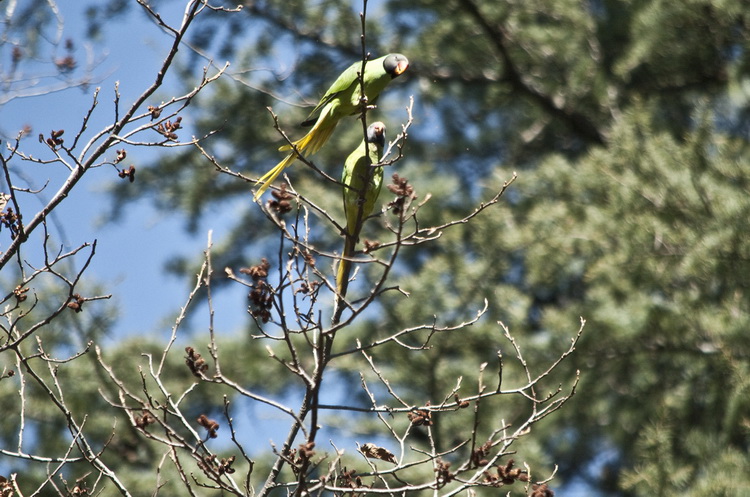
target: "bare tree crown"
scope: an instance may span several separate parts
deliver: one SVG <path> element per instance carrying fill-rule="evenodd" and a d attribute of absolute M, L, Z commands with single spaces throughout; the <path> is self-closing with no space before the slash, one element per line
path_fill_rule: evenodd
<path fill-rule="evenodd" d="M 128 161 L 128 152 L 136 147 L 191 148 L 202 157 L 202 166 L 247 187 L 248 193 L 258 178 L 214 157 L 205 136 L 186 138 L 181 130 L 187 105 L 223 77 L 229 65 L 206 67 L 193 90 L 158 103 L 154 100 L 194 24 L 207 12 L 235 15 L 239 9 L 216 8 L 204 0 L 187 0 L 180 25 L 170 25 L 152 4 L 138 0 L 139 6 L 169 39 L 170 48 L 152 82 L 133 103 L 122 102 L 117 88 L 95 89 L 79 129 L 52 130 L 38 136 L 49 152 L 44 158 L 25 154 L 21 137 L 4 145 L 0 160 L 4 177 L 0 231 L 3 235 L 0 268 L 7 286 L 3 299 L 0 382 L 14 385 L 15 393 L 1 401 L 15 419 L 15 445 L 0 448 L 0 456 L 23 467 L 41 467 L 45 476 L 37 481 L 17 472 L 0 479 L 0 495 L 143 495 L 145 485 L 154 496 L 167 483 L 189 495 L 312 495 L 404 495 L 431 491 L 435 496 L 470 495 L 479 488 L 517 488 L 526 495 L 552 495 L 547 483 L 555 474 L 540 475 L 515 454 L 536 423 L 561 408 L 575 392 L 578 378 L 557 378 L 557 366 L 574 353 L 584 322 L 548 364 L 530 364 L 509 328 L 498 321 L 495 340 L 486 345 L 496 351 L 496 362 L 477 364 L 472 378 L 460 377 L 438 397 L 415 402 L 391 379 L 376 352 L 397 346 L 415 354 L 428 354 L 433 337 L 447 335 L 459 342 L 496 302 L 488 301 L 462 318 L 415 322 L 406 328 L 363 335 L 358 326 L 388 293 L 408 297 L 409 287 L 391 282 L 402 251 L 440 243 L 443 234 L 491 212 L 517 177 L 512 175 L 496 193 L 460 217 L 424 224 L 419 213 L 434 198 L 421 190 L 418 176 L 407 179 L 398 167 L 407 155 L 408 130 L 415 124 L 413 99 L 403 103 L 403 123 L 389 123 L 389 130 L 397 130 L 374 167 L 385 168 L 389 181 L 372 216 L 359 216 L 357 234 L 365 223 L 380 225 L 380 240 L 362 239 L 346 281 L 357 282 L 346 291 L 338 291 L 334 274 L 342 253 L 321 248 L 345 239 L 344 222 L 313 196 L 297 190 L 290 180 L 272 191 L 272 200 L 257 205 L 279 238 L 274 252 L 260 254 L 245 267 L 214 269 L 212 260 L 213 236 L 210 232 L 200 270 L 163 348 L 134 351 L 125 365 L 114 364 L 105 346 L 93 340 L 62 356 L 53 338 L 112 295 L 106 292 L 92 293 L 82 280 L 97 250 L 95 240 L 65 252 L 55 247 L 47 220 L 85 176 L 109 167 L 126 183 L 138 183 L 137 167 Z M 238 352 L 224 347 L 215 323 L 215 296 L 212 286 L 218 276 L 245 288 L 254 331 L 251 336 L 252 361 L 265 364 L 302 392 L 296 404 L 247 383 L 234 361 Z M 263 405 L 278 413 L 289 427 L 280 446 L 248 440 L 235 423 L 243 405 Z M 38 193 L 21 186 L 19 163 L 66 169 L 65 181 L 45 187 L 56 192 L 36 211 L 18 199 Z M 40 397 L 49 416 L 63 420 L 68 445 L 52 453 L 33 453 L 27 449 Z M 80 406 L 81 390 L 67 371 L 86 360 L 99 383 L 96 395 L 109 410 L 110 434 L 94 433 L 90 427 L 101 413 Z M 375 427 L 376 437 L 324 439 L 320 432 L 338 417 L 363 416 Z M 338 405 L 324 402 L 326 389 L 334 389 L 339 364 L 359 369 L 359 392 Z M 453 418 L 462 420 L 456 443 L 447 446 L 435 437 L 436 423 Z M 195 336 L 183 331 L 191 308 L 206 308 L 208 325 Z M 339 198 L 342 184 L 311 159 L 298 157 Z M 153 462 L 138 479 L 112 456 Z M 361 57 L 363 68 L 370 56 L 366 48 L 367 1 L 361 13 Z M 111 124 L 98 130 L 88 128 L 92 114 L 112 112 Z M 524 406 L 510 420 L 502 415 L 505 398 Z M 363 98 L 360 116 L 364 135 L 374 106 Z M 485 410 L 498 410 L 491 427 L 478 421 Z M 269 108 L 276 131 L 291 144 L 278 117 Z M 56 59 L 58 71 L 73 67 L 73 59 Z M 136 445 L 121 445 L 125 433 Z M 104 94 L 115 106 L 102 106 Z M 28 90 L 16 86 L 16 97 Z"/>

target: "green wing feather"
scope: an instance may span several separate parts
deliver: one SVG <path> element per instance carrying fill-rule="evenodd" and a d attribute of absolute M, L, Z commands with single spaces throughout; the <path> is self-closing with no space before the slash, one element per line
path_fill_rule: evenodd
<path fill-rule="evenodd" d="M 330 102 L 337 98 L 341 98 L 341 104 L 347 108 L 341 110 L 342 115 L 352 114 L 356 112 L 360 93 L 358 82 L 358 75 L 363 64 L 359 61 L 352 64 L 340 74 L 302 124 L 302 126 L 309 126 L 314 124 L 320 111 Z M 374 101 L 392 78 L 386 73 L 383 62 L 387 56 L 384 56 L 366 63 L 364 76 L 365 88 L 365 94 L 369 100 Z M 378 84 L 382 78 L 383 85 Z"/>
<path fill-rule="evenodd" d="M 323 107 L 330 102 L 340 94 L 351 87 L 357 80 L 357 75 L 361 67 L 361 62 L 355 62 L 342 72 L 326 92 L 314 109 L 310 113 L 306 120 L 300 125 L 305 126 L 309 126 L 315 123 L 317 116 Z M 366 74 L 368 66 L 373 63 L 369 61 L 366 67 Z"/>

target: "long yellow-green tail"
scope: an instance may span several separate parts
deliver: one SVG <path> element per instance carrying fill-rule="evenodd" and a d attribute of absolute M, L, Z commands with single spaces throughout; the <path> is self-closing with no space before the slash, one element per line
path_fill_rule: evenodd
<path fill-rule="evenodd" d="M 334 119 L 328 115 L 321 117 L 305 136 L 294 142 L 294 144 L 301 154 L 306 157 L 313 154 L 317 153 L 328 140 L 330 137 L 338 122 L 338 119 Z M 287 144 L 279 147 L 279 151 L 288 151 L 292 149 L 291 145 Z"/>
<path fill-rule="evenodd" d="M 291 153 L 284 159 L 260 178 L 258 181 L 262 183 L 254 195 L 253 200 L 257 201 L 281 173 L 284 169 L 293 163 L 296 159 L 296 154 Z"/>
<path fill-rule="evenodd" d="M 353 255 L 356 242 L 356 238 L 352 236 L 346 235 L 345 238 L 345 243 L 341 259 L 339 263 L 337 274 L 337 291 L 340 297 L 339 298 L 345 297 L 348 286 L 351 268 L 352 264 L 351 259 Z"/>
<path fill-rule="evenodd" d="M 293 142 L 299 154 L 305 157 L 316 153 L 327 142 L 336 126 L 338 121 L 332 114 L 332 109 L 324 109 L 325 113 L 321 115 L 313 127 L 305 136 Z M 254 196 L 256 202 L 281 173 L 285 168 L 290 166 L 297 158 L 296 152 L 292 152 L 265 174 L 258 180 L 261 184 Z M 292 150 L 292 146 L 288 144 L 279 147 L 279 151 L 287 151 Z"/>

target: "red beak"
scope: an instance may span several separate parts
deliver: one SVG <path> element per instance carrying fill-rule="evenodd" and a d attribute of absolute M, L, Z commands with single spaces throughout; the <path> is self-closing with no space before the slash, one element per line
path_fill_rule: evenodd
<path fill-rule="evenodd" d="M 408 62 L 406 61 L 400 61 L 397 65 L 397 66 L 395 70 L 395 75 L 400 75 L 404 72 L 406 71 L 409 66 Z"/>

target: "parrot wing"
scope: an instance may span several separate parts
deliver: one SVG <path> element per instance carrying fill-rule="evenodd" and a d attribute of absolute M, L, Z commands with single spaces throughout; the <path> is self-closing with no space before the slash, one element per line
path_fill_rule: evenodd
<path fill-rule="evenodd" d="M 341 93 L 349 89 L 356 83 L 358 71 L 361 67 L 361 62 L 355 62 L 342 72 L 329 88 L 316 106 L 311 112 L 306 120 L 300 124 L 303 126 L 312 126 L 316 122 L 319 112 L 330 102 L 339 97 Z"/>
<path fill-rule="evenodd" d="M 329 88 L 301 126 L 310 126 L 314 124 L 320 111 L 330 102 L 337 98 L 341 98 L 342 114 L 351 114 L 356 113 L 359 100 L 359 93 L 356 89 L 358 81 L 358 75 L 362 68 L 362 62 L 358 61 L 353 63 L 343 71 Z M 389 54 L 366 62 L 363 80 L 365 84 L 365 90 L 369 103 L 373 104 L 381 92 L 392 79 L 403 73 L 408 67 L 408 59 L 400 54 Z"/>

